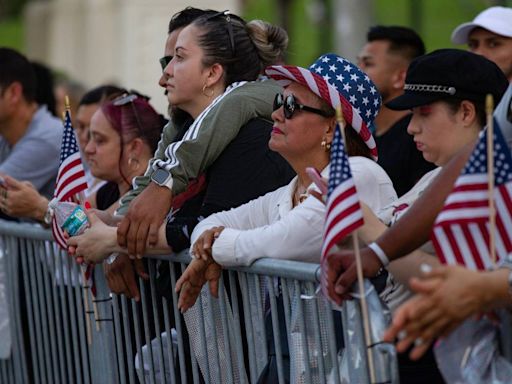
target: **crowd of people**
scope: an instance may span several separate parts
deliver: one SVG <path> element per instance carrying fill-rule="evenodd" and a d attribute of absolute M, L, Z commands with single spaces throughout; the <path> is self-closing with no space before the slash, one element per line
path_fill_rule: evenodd
<path fill-rule="evenodd" d="M 395 26 L 372 26 L 355 64 L 333 53 L 323 54 L 306 69 L 283 62 L 289 39 L 284 29 L 260 20 L 246 21 L 234 14 L 188 7 L 170 18 L 159 83 L 167 95 L 169 120 L 156 112 L 145 95 L 106 83 L 84 93 L 75 83 L 68 87 L 76 100 L 72 121 L 88 179 L 87 199 L 94 209 L 87 212 L 90 226 L 83 234 L 68 239 L 68 253 L 81 263 L 104 263 L 104 273 L 111 291 L 138 300 L 140 295 L 136 276 L 147 277 L 141 258 L 148 254 L 178 252 L 189 248 L 192 260 L 176 284 L 181 312 L 193 307 L 205 284 L 215 297 L 224 267 L 246 266 L 263 257 L 322 263 L 321 291 L 337 305 L 350 298 L 356 276 L 356 254 L 347 241 L 340 241 L 336 251 L 321 259 L 326 212 L 325 197 L 307 169 L 315 168 L 326 183 L 336 169 L 331 169 L 331 156 L 341 148 L 334 144 L 338 121 L 335 110 L 342 105 L 344 146 L 364 217 L 364 224 L 359 230 L 362 268 L 394 315 L 384 339 L 397 345 L 401 383 L 444 382 L 433 355 L 432 343 L 453 331 L 468 318 L 511 305 L 512 261 L 506 258 L 493 270 L 473 271 L 461 266 L 441 264 L 429 239 L 436 218 L 489 120 L 484 103 L 490 93 L 497 107 L 493 113 L 510 148 L 512 141 L 512 8 L 491 7 L 453 30 L 452 43 L 467 45 L 468 50 L 442 49 L 426 53 L 421 37 L 410 28 Z M 59 96 L 65 84 L 53 85 L 48 69 L 10 48 L 0 48 L 0 218 L 51 225 L 53 211 L 49 204 L 54 192 L 63 129 L 58 110 L 63 106 Z"/>

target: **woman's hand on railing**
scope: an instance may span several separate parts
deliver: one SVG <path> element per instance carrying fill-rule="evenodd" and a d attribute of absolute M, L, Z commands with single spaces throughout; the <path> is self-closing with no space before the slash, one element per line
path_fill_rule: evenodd
<path fill-rule="evenodd" d="M 217 298 L 219 281 L 221 275 L 222 267 L 212 259 L 206 261 L 202 259 L 193 259 L 176 283 L 176 292 L 181 292 L 178 303 L 178 308 L 182 313 L 186 311 L 195 304 L 198 297 L 204 284 L 208 281 L 211 294 Z"/>
<path fill-rule="evenodd" d="M 86 211 L 89 222 L 89 226 L 84 233 L 78 236 L 71 237 L 67 239 L 68 251 L 71 255 L 88 263 L 100 263 L 110 254 L 114 252 L 119 252 L 120 250 L 117 244 L 117 240 L 116 227 L 112 227 L 107 225 L 97 217 L 96 213 L 92 211 Z"/>
<path fill-rule="evenodd" d="M 220 235 L 224 229 L 223 225 L 218 227 L 213 227 L 205 231 L 198 237 L 196 241 L 192 246 L 191 250 L 191 254 L 195 257 L 203 260 L 208 261 L 212 258 L 212 254 L 213 244 Z"/>

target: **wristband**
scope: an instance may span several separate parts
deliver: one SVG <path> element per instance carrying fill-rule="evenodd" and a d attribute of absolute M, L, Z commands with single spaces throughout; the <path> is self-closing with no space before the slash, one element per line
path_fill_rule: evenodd
<path fill-rule="evenodd" d="M 371 242 L 368 246 L 377 256 L 380 261 L 385 268 L 390 262 L 387 256 L 380 246 L 375 242 Z"/>

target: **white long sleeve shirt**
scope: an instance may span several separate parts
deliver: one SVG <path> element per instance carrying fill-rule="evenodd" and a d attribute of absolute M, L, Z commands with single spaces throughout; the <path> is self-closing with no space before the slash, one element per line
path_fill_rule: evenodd
<path fill-rule="evenodd" d="M 297 176 L 287 185 L 234 209 L 214 214 L 200 222 L 193 231 L 191 238 L 192 245 L 204 231 L 217 226 L 225 227 L 213 245 L 212 253 L 215 261 L 223 266 L 247 266 L 259 258 L 265 257 L 287 259 L 308 262 L 320 262 L 323 228 L 325 216 L 325 205 L 310 195 L 304 202 L 293 208 L 292 198 L 297 184 Z M 350 157 L 350 163 L 359 198 L 375 212 L 396 199 L 396 195 L 390 179 L 378 164 L 366 158 L 360 157 Z M 322 176 L 327 178 L 329 174 L 329 166 L 322 171 Z M 316 188 L 313 183 L 309 188 Z"/>

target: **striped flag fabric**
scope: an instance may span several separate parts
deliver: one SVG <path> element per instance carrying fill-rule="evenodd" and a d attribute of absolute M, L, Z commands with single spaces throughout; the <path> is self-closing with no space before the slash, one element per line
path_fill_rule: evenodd
<path fill-rule="evenodd" d="M 363 215 L 353 178 L 351 172 L 348 158 L 345 149 L 340 125 L 337 123 L 331 150 L 331 157 L 326 208 L 326 219 L 324 227 L 324 231 L 322 253 L 322 259 L 326 257 L 334 246 L 349 234 L 364 224 Z"/>
<path fill-rule="evenodd" d="M 79 149 L 72 126 L 70 112 L 66 110 L 64 118 L 64 129 L 61 147 L 59 168 L 56 183 L 56 187 L 54 197 L 59 201 L 78 201 L 77 195 L 88 188 L 87 183 Z M 61 248 L 66 249 L 66 242 L 62 230 L 57 224 L 54 216 L 52 223 L 52 230 L 54 238 Z"/>
<path fill-rule="evenodd" d="M 431 237 L 437 254 L 441 262 L 445 264 L 459 264 L 473 270 L 484 270 L 492 268 L 493 264 L 489 250 L 490 237 L 489 226 L 489 218 L 487 150 L 486 146 L 487 130 L 482 133 L 471 156 L 461 174 L 455 183 L 453 191 L 449 195 L 441 212 L 436 219 Z M 495 220 L 495 251 L 497 262 L 512 251 L 512 156 L 495 119 L 493 140 L 494 158 L 494 201 L 496 213 Z"/>

